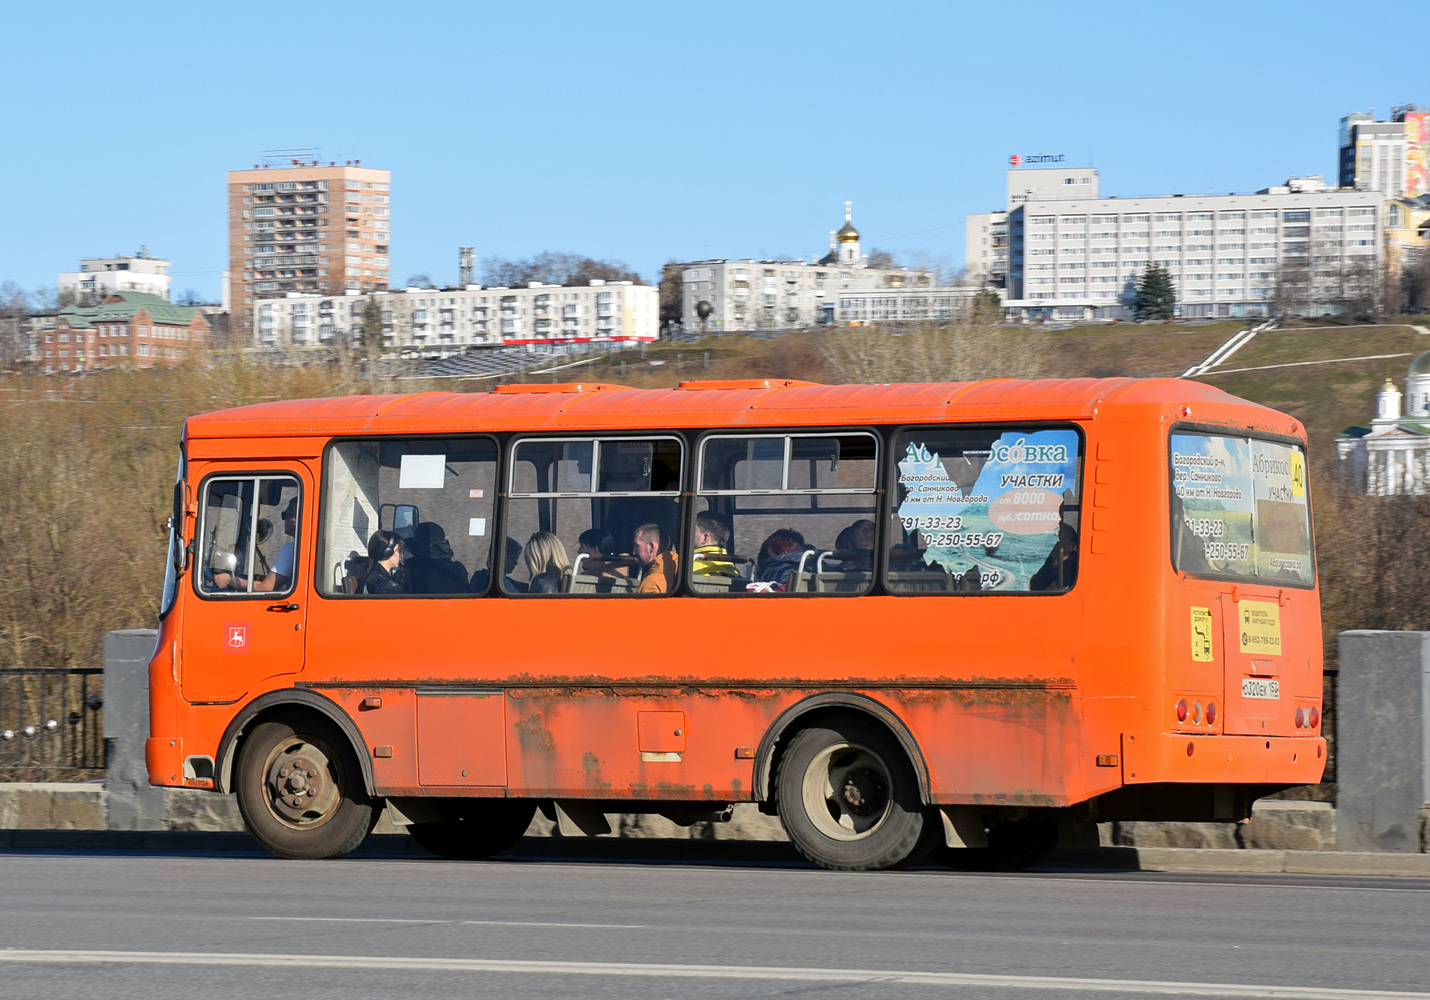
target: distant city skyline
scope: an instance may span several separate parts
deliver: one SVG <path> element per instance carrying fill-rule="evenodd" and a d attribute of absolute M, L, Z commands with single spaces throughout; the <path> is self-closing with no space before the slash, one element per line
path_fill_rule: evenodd
<path fill-rule="evenodd" d="M 939 4 L 905 6 L 896 17 L 873 5 L 829 3 L 818 9 L 768 7 L 748 25 L 666 7 L 460 4 L 401 19 L 376 3 L 316 4 L 353 28 L 319 68 L 256 70 L 253 53 L 273 41 L 272 28 L 218 7 L 153 7 L 108 18 L 99 33 L 84 11 L 33 5 L 10 10 L 0 82 L 13 94 L 0 177 L 12 195 L 0 233 L 0 281 L 47 288 L 79 258 L 132 252 L 141 244 L 172 263 L 172 290 L 217 301 L 228 252 L 225 174 L 257 163 L 266 149 L 315 147 L 322 161 L 358 159 L 391 172 L 394 226 L 391 283 L 424 273 L 440 284 L 456 282 L 458 246 L 475 246 L 477 256 L 519 258 L 552 249 L 623 261 L 653 281 L 664 261 L 822 254 L 831 208 L 855 200 L 865 248 L 963 261 L 965 215 L 999 208 L 1010 155 L 1099 169 L 1106 195 L 1247 193 L 1308 172 L 1337 177 L 1337 127 L 1341 115 L 1426 99 L 1423 77 L 1413 59 L 1357 57 L 1382 47 L 1385 20 L 1327 3 L 1304 3 L 1292 20 L 1273 8 L 1219 3 L 1163 10 L 1120 2 L 1077 11 L 1046 2 L 1024 5 L 1014 25 L 1001 9 Z M 313 90 L 314 100 L 268 101 L 261 117 L 244 116 L 255 96 Z M 54 73 L 53 46 L 65 44 L 65 71 Z M 1266 58 L 1246 57 L 1261 38 Z"/>

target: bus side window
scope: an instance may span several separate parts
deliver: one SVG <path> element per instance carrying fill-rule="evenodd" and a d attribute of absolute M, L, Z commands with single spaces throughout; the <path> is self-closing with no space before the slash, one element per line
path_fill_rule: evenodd
<path fill-rule="evenodd" d="M 689 584 L 694 593 L 711 595 L 862 594 L 873 586 L 876 542 L 878 439 L 869 431 L 818 434 L 713 435 L 701 441 L 699 483 L 689 546 Z"/>
<path fill-rule="evenodd" d="M 369 595 L 456 598 L 488 590 L 495 519 L 497 444 L 487 437 L 382 439 L 336 442 L 325 457 L 325 513 L 319 589 L 328 595 Z"/>
<path fill-rule="evenodd" d="M 891 592 L 904 594 L 1010 592 L 1062 593 L 1074 587 L 1079 559 L 1081 437 L 1074 428 L 940 427 L 908 429 L 895 438 L 893 499 L 886 552 L 886 582 Z"/>
<path fill-rule="evenodd" d="M 680 521 L 683 445 L 677 437 L 648 438 L 561 438 L 525 439 L 513 443 L 505 528 L 509 557 L 501 587 L 509 595 L 550 595 L 569 594 L 626 596 L 671 593 L 674 589 L 678 559 L 673 547 Z"/>

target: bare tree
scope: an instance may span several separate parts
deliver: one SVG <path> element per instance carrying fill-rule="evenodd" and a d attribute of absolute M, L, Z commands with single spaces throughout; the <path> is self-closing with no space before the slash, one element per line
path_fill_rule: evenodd
<path fill-rule="evenodd" d="M 939 328 L 933 323 L 922 324 L 911 333 L 893 333 L 873 327 L 838 329 L 821 336 L 819 341 L 826 365 L 838 382 L 864 383 L 969 381 L 1000 377 L 1027 378 L 1042 376 L 1048 369 L 1048 336 L 1042 333 L 983 325 L 964 321 Z"/>
<path fill-rule="evenodd" d="M 1313 274 L 1310 257 L 1305 255 L 1283 256 L 1278 263 L 1275 302 L 1277 314 L 1283 317 L 1305 316 L 1310 312 L 1313 301 Z"/>
<path fill-rule="evenodd" d="M 683 313 L 683 269 L 676 261 L 668 261 L 662 268 L 659 286 L 659 319 L 663 329 L 681 321 Z"/>
<path fill-rule="evenodd" d="M 483 283 L 491 286 L 516 287 L 536 282 L 555 285 L 587 284 L 593 279 L 612 281 L 630 281 L 636 284 L 645 284 L 640 275 L 622 261 L 598 260 L 574 254 L 547 251 L 526 259 L 513 260 L 499 257 L 489 257 L 482 260 Z"/>
<path fill-rule="evenodd" d="M 28 294 L 14 282 L 6 281 L 0 288 L 0 369 L 13 370 L 28 357 L 29 316 L 30 311 Z"/>

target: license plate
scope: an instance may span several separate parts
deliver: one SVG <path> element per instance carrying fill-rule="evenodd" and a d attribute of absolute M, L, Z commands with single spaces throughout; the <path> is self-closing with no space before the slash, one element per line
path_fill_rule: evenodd
<path fill-rule="evenodd" d="M 1248 699 L 1279 700 L 1279 681 L 1275 679 L 1253 678 L 1242 678 L 1242 697 Z"/>

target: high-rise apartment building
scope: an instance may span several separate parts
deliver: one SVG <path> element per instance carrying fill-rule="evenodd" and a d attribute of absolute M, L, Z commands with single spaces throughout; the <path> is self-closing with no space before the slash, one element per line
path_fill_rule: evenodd
<path fill-rule="evenodd" d="M 388 288 L 390 236 L 390 171 L 360 167 L 358 160 L 341 165 L 294 161 L 282 166 L 263 166 L 227 173 L 230 235 L 229 294 L 233 329 L 251 330 L 256 302 L 293 293 L 340 295 L 351 289 L 363 293 Z"/>
<path fill-rule="evenodd" d="M 1430 192 L 1430 175 L 1427 171 L 1427 158 L 1430 154 L 1430 109 L 1412 104 L 1394 108 L 1390 121 L 1376 121 L 1372 112 L 1352 113 L 1341 118 L 1339 132 L 1339 183 L 1341 187 L 1380 193 L 1384 198 L 1415 197 Z"/>

